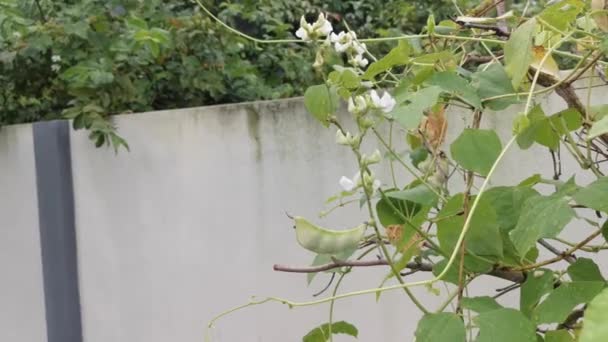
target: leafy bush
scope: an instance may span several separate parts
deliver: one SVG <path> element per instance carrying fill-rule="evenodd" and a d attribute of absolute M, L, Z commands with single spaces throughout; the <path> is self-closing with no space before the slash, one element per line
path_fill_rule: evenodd
<path fill-rule="evenodd" d="M 0 0 L 0 81 L 3 85 L 0 95 L 0 125 L 60 118 L 64 115 L 74 120 L 74 127 L 92 129 L 91 137 L 99 146 L 107 142 L 122 143 L 106 119 L 109 114 L 176 108 L 265 99 L 273 99 L 301 95 L 307 86 L 321 79 L 306 62 L 312 58 L 311 51 L 299 44 L 280 46 L 255 44 L 219 26 L 193 2 L 153 0 L 89 0 L 37 1 Z M 441 9 L 441 4 L 450 2 L 415 1 L 411 2 L 389 1 L 378 7 L 375 1 L 306 1 L 264 0 L 231 2 L 219 1 L 203 1 L 206 5 L 224 21 L 255 37 L 264 38 L 292 38 L 301 13 L 313 14 L 322 9 L 332 13 L 336 22 L 343 16 L 349 23 L 361 28 L 361 35 L 386 35 L 417 30 L 423 23 L 428 9 Z"/>
<path fill-rule="evenodd" d="M 608 163 L 608 107 L 606 102 L 591 106 L 591 97 L 578 94 L 574 85 L 586 85 L 589 92 L 594 83 L 581 80 L 591 78 L 605 88 L 608 50 L 608 13 L 603 2 L 593 1 L 590 7 L 581 0 L 561 0 L 542 8 L 518 7 L 500 17 L 461 16 L 452 21 L 436 21 L 431 15 L 421 34 L 395 37 L 389 53 L 376 55 L 365 47 L 379 40 L 359 39 L 353 31 L 331 30 L 323 13 L 312 23 L 303 21 L 297 35 L 317 52 L 313 66 L 325 76 L 323 82 L 309 87 L 304 94 L 304 105 L 322 127 L 335 130 L 336 141 L 357 163 L 356 177 L 339 179 L 343 190 L 326 201 L 327 209 L 311 220 L 298 216 L 294 218 L 294 240 L 311 254 L 311 266 L 274 265 L 276 271 L 308 274 L 309 283 L 321 271 L 332 274 L 323 290 L 332 294 L 302 302 L 278 297 L 255 298 L 241 306 L 221 313 L 209 322 L 209 330 L 221 318 L 243 308 L 275 302 L 294 308 L 329 303 L 328 321 L 316 327 L 303 337 L 304 342 L 332 342 L 334 333 L 358 337 L 359 331 L 352 323 L 335 320 L 334 308 L 339 300 L 366 295 L 380 297 L 387 291 L 402 291 L 422 315 L 415 331 L 408 332 L 419 342 L 512 341 L 563 341 L 608 342 L 608 284 L 597 263 L 602 260 L 598 253 L 608 249 Z M 502 186 L 492 186 L 499 168 L 518 168 L 518 156 L 535 144 L 551 155 L 549 171 L 514 182 L 504 179 L 497 180 Z M 329 229 L 313 223 L 350 205 L 360 207 L 365 217 L 352 229 Z M 480 128 L 482 120 L 492 111 L 505 119 L 505 109 L 518 103 L 521 112 L 513 116 L 513 134 L 503 141 L 494 130 Z M 376 287 L 347 292 L 339 291 L 352 272 L 363 272 L 371 266 L 386 268 Z M 456 139 L 443 146 L 449 121 L 445 112 L 456 106 L 466 123 Z M 470 297 L 467 290 L 472 283 L 488 285 L 488 276 L 508 281 L 508 286 Z M 429 292 L 446 298 L 439 307 L 431 308 L 410 289 L 424 286 Z M 544 95 L 552 90 L 563 99 L 568 108 L 553 113 L 543 102 Z M 505 306 L 500 297 L 512 291 L 519 291 L 519 306 Z M 568 241 L 563 233 L 569 224 L 580 234 L 575 241 Z M 349 115 L 336 115 L 339 102 L 346 102 Z M 377 170 L 390 170 L 390 176 L 382 180 L 377 177 Z M 589 184 L 576 184 L 583 176 L 594 178 Z M 411 274 L 424 271 L 423 280 L 412 280 Z M 562 154 L 576 162 L 561 164 Z M 408 182 L 395 175 L 408 173 Z M 404 151 L 396 149 L 405 142 L 409 145 Z M 571 70 L 559 70 L 573 62 Z M 507 152 L 512 165 L 505 165 Z"/>

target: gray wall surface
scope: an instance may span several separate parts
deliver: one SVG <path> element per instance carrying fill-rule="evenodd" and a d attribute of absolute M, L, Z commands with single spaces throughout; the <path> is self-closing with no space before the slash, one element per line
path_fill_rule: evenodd
<path fill-rule="evenodd" d="M 2 276 L 0 283 L 0 341 L 31 342 L 46 341 L 45 309 L 38 221 L 35 167 L 32 130 L 29 124 L 0 128 L 0 272 Z"/>
<path fill-rule="evenodd" d="M 330 278 L 323 273 L 307 288 L 305 275 L 273 272 L 272 264 L 308 265 L 314 256 L 297 245 L 291 221 L 284 212 L 307 217 L 325 226 L 346 228 L 359 222 L 364 217 L 357 207 L 347 207 L 322 220 L 317 218 L 327 198 L 340 191 L 338 180 L 342 175 L 351 176 L 355 171 L 355 161 L 347 148 L 334 144 L 335 129 L 324 129 L 307 114 L 300 98 L 277 101 L 249 103 L 115 116 L 116 125 L 131 147 L 131 152 L 95 149 L 85 131 L 71 132 L 71 151 L 75 209 L 78 273 L 83 335 L 86 342 L 197 342 L 203 340 L 206 324 L 215 315 L 234 306 L 246 303 L 251 296 L 275 296 L 307 302 Z M 31 133 L 23 126 L 0 131 L 0 168 L 4 167 L 0 185 L 12 195 L 1 197 L 0 219 L 22 228 L 7 231 L 3 224 L 2 266 L 15 273 L 24 271 L 8 261 L 22 258 L 32 264 L 27 274 L 20 276 L 30 289 L 27 301 L 37 300 L 21 310 L 39 318 L 32 321 L 44 331 L 44 314 L 34 304 L 43 302 L 40 290 L 40 262 L 31 255 L 20 256 L 37 245 L 36 202 L 32 160 Z M 312 328 L 328 320 L 328 305 L 293 309 L 274 303 L 246 309 L 220 320 L 212 334 L 214 341 L 297 341 Z M 360 330 L 360 341 L 411 341 L 420 314 L 400 290 L 383 294 L 378 304 L 373 295 L 337 301 L 334 318 L 354 323 Z M 546 149 L 536 147 L 521 153 L 516 146 L 507 156 L 491 183 L 497 185 L 519 181 L 536 171 L 552 176 L 551 158 Z M 341 292 L 376 287 L 388 270 L 378 267 L 358 270 L 345 280 Z M 506 112 L 484 114 L 483 126 L 497 130 L 504 144 L 510 138 L 513 116 L 523 108 L 514 106 Z M 449 112 L 448 145 L 470 119 L 460 112 Z M 473 286 L 470 295 L 490 295 L 505 282 L 487 277 L 487 282 Z M 435 309 L 444 299 L 430 294 L 423 288 L 414 288 L 428 308 Z M 561 100 L 551 96 L 541 100 L 546 113 L 553 113 L 563 107 Z M 4 341 L 5 327 L 14 325 L 15 318 L 4 311 L 0 316 L 0 339 Z M 564 179 L 579 168 L 564 153 Z M 45 335 L 39 335 L 10 340 L 15 342 L 45 341 Z M 505 305 L 514 305 L 518 299 L 516 295 L 500 297 Z M 585 172 L 577 176 L 577 183 L 584 184 L 593 178 Z M 25 287 L 12 281 L 8 286 L 11 291 L 26 291 Z M 27 249 L 17 249 L 11 239 L 27 243 Z M 1 298 L 11 307 L 18 307 L 17 299 Z M 389 181 L 387 170 L 378 169 L 378 176 Z M 577 239 L 585 235 L 572 229 L 567 233 Z M 427 279 L 430 274 L 415 274 L 411 280 Z M 595 88 L 593 99 L 598 101 L 603 88 Z M 447 290 L 441 283 L 435 286 L 444 296 Z M 375 146 L 372 141 L 366 148 L 370 153 Z M 457 190 L 461 181 L 455 177 L 454 185 Z M 412 178 L 400 171 L 400 179 Z M 340 336 L 336 341 L 350 341 Z"/>

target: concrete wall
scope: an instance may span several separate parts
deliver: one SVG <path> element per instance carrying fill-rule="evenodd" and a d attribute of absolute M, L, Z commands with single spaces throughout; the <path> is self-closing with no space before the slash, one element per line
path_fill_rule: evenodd
<path fill-rule="evenodd" d="M 0 283 L 0 341 L 30 342 L 46 341 L 45 309 L 38 221 L 35 167 L 32 130 L 30 124 L 0 128 L 0 272 L 2 276 Z"/>
<path fill-rule="evenodd" d="M 206 324 L 216 313 L 247 302 L 251 295 L 284 297 L 295 300 L 307 300 L 327 283 L 328 275 L 322 273 L 308 289 L 303 275 L 272 272 L 273 263 L 307 265 L 313 256 L 296 245 L 292 224 L 284 212 L 315 218 L 323 208 L 324 200 L 339 191 L 338 179 L 343 175 L 352 176 L 356 164 L 347 149 L 334 143 L 335 130 L 325 130 L 307 114 L 299 98 L 278 101 L 209 107 L 117 116 L 115 122 L 132 149 L 130 153 L 94 148 L 84 132 L 72 132 L 71 144 L 80 299 L 84 342 L 193 342 L 203 340 Z M 0 242 L 13 249 L 1 248 L 4 257 L 0 264 L 15 272 L 7 261 L 25 252 L 7 241 L 21 238 L 36 249 L 36 218 L 11 216 L 28 209 L 35 213 L 35 192 L 30 171 L 32 167 L 31 146 L 26 126 L 0 131 L 0 168 L 9 166 L 0 181 L 18 198 L 27 189 L 27 203 L 20 205 L 1 197 L 0 220 L 9 219 L 23 225 L 23 230 L 2 232 L 11 235 Z M 292 309 L 276 304 L 268 304 L 236 313 L 218 322 L 213 332 L 214 341 L 297 341 L 313 327 L 327 321 L 328 305 Z M 420 314 L 401 292 L 384 293 L 378 305 L 372 295 L 337 302 L 335 319 L 350 321 L 360 328 L 360 341 L 410 341 Z M 491 184 L 504 184 L 521 180 L 533 172 L 552 175 L 550 156 L 547 151 L 536 147 L 521 154 L 516 147 L 507 157 Z M 343 291 L 376 287 L 388 270 L 380 268 L 358 270 L 344 282 Z M 512 118 L 522 108 L 515 106 L 505 113 L 484 115 L 483 126 L 497 130 L 504 143 L 511 137 Z M 349 207 L 321 221 L 324 225 L 346 227 L 359 221 L 363 216 L 356 207 Z M 31 297 L 40 299 L 39 276 L 39 262 L 29 255 L 30 271 L 21 277 L 29 282 Z M 449 112 L 450 127 L 447 141 L 453 140 L 469 118 L 457 111 Z M 488 284 L 473 286 L 471 295 L 490 294 L 505 282 L 488 278 Z M 414 290 L 431 309 L 443 300 L 419 288 Z M 558 98 L 551 97 L 543 100 L 544 109 L 551 114 L 564 106 Z M 564 178 L 579 168 L 564 154 Z M 0 328 L 13 325 L 14 317 L 0 315 Z M 504 304 L 514 304 L 519 299 L 514 295 L 501 298 Z M 45 341 L 44 335 L 39 335 L 14 341 Z M 576 181 L 583 184 L 592 178 L 583 173 Z M 377 170 L 380 178 L 389 181 L 387 170 Z M 43 309 L 31 303 L 26 312 L 37 312 Z M 429 274 L 415 274 L 412 279 L 426 279 Z M 600 96 L 602 88 L 596 88 L 593 99 Z M 437 288 L 445 295 L 446 289 L 439 283 Z M 10 307 L 18 305 L 11 297 Z M 399 178 L 410 177 L 400 171 Z"/>

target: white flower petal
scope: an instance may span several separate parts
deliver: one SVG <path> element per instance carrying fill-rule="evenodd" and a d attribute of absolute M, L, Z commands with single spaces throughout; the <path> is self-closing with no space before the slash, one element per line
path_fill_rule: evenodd
<path fill-rule="evenodd" d="M 342 176 L 339 181 L 340 186 L 346 191 L 351 191 L 355 188 L 356 184 L 354 181 L 344 176 Z"/>
<path fill-rule="evenodd" d="M 323 36 L 329 35 L 332 32 L 333 28 L 330 22 L 326 20 L 323 24 L 318 30 L 319 34 Z"/>
<path fill-rule="evenodd" d="M 396 104 L 396 102 L 394 98 L 387 92 L 385 92 L 380 100 L 380 106 L 383 112 L 387 113 L 391 112 Z"/>
<path fill-rule="evenodd" d="M 306 41 L 310 40 L 309 37 L 308 33 L 304 28 L 300 27 L 296 32 L 295 34 L 296 36 L 304 41 Z"/>

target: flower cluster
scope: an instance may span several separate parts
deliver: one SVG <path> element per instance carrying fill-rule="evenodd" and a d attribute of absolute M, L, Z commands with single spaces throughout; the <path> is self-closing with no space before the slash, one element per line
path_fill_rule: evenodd
<path fill-rule="evenodd" d="M 334 45 L 335 50 L 339 53 L 346 53 L 348 56 L 349 65 L 350 64 L 357 67 L 366 67 L 369 63 L 367 59 L 363 57 L 363 56 L 366 51 L 366 46 L 364 43 L 360 43 L 357 39 L 356 34 L 354 31 L 345 32 L 343 31 L 338 34 L 332 33 L 329 37 L 330 42 Z"/>
<path fill-rule="evenodd" d="M 378 109 L 384 113 L 388 113 L 392 111 L 396 103 L 395 99 L 387 92 L 385 91 L 383 95 L 379 96 L 375 90 L 371 90 L 368 95 L 358 95 L 353 98 L 349 98 L 348 103 L 348 111 L 356 115 L 360 115 L 365 113 L 369 109 Z"/>
<path fill-rule="evenodd" d="M 319 38 L 327 36 L 326 45 L 333 44 L 335 51 L 339 53 L 346 53 L 348 57 L 348 63 L 356 67 L 365 68 L 369 63 L 368 59 L 364 57 L 366 51 L 366 45 L 357 41 L 356 33 L 352 31 L 346 32 L 343 31 L 338 34 L 332 32 L 333 28 L 331 24 L 324 15 L 323 13 L 320 13 L 317 20 L 312 24 L 307 22 L 303 15 L 300 22 L 300 28 L 296 31 L 295 35 L 304 41 L 313 41 Z M 318 53 L 315 62 L 315 67 L 322 65 L 323 59 L 320 53 Z"/>
<path fill-rule="evenodd" d="M 369 189 L 373 192 L 377 191 L 381 186 L 381 181 L 375 178 L 373 174 L 370 174 L 366 172 L 363 175 L 363 180 L 361 179 L 360 172 L 356 172 L 351 179 L 345 176 L 340 177 L 339 183 L 343 190 L 347 192 L 351 192 L 362 186 Z"/>
<path fill-rule="evenodd" d="M 296 31 L 295 35 L 304 41 L 312 41 L 318 38 L 322 37 L 327 36 L 332 32 L 333 28 L 331 24 L 325 17 L 323 13 L 320 13 L 317 20 L 311 24 L 307 22 L 304 16 L 301 17 L 300 24 L 300 28 Z"/>
<path fill-rule="evenodd" d="M 55 72 L 59 72 L 61 69 L 61 65 L 59 64 L 61 61 L 61 56 L 59 55 L 52 55 L 51 58 L 52 63 L 51 68 L 51 70 Z"/>

